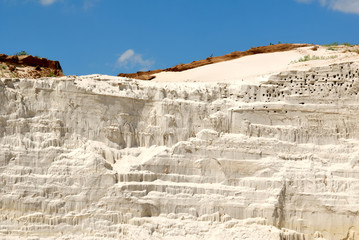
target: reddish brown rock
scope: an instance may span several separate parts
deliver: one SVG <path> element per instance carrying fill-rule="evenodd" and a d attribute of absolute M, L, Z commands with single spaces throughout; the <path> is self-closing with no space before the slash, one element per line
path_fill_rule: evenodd
<path fill-rule="evenodd" d="M 11 71 L 12 72 L 16 70 L 16 67 L 14 65 L 9 65 L 8 67 L 10 72 Z"/>
<path fill-rule="evenodd" d="M 23 55 L 19 56 L 13 55 L 0 54 L 0 63 L 6 64 L 8 71 L 16 75 L 16 77 L 32 78 L 49 77 L 54 77 L 63 76 L 63 72 L 59 61 L 54 61 L 43 58 L 36 57 L 29 55 Z"/>

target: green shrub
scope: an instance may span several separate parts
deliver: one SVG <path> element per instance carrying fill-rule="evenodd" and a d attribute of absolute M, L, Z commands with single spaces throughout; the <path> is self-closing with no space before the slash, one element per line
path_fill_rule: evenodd
<path fill-rule="evenodd" d="M 323 46 L 330 46 L 328 47 L 334 46 L 338 46 L 339 44 L 339 42 L 334 42 L 330 44 L 326 44 Z"/>
<path fill-rule="evenodd" d="M 308 61 L 315 60 L 321 60 L 334 59 L 338 57 L 337 55 L 330 56 L 326 57 L 323 56 L 321 57 L 313 55 L 314 56 L 306 55 L 305 56 L 295 61 L 290 62 L 293 63 L 304 62 Z"/>
<path fill-rule="evenodd" d="M 318 60 L 321 58 L 317 56 L 312 55 L 314 56 L 307 55 L 303 57 L 298 60 L 298 62 L 304 62 L 312 60 Z"/>
<path fill-rule="evenodd" d="M 22 51 L 18 52 L 15 54 L 16 56 L 29 55 L 26 51 Z"/>
<path fill-rule="evenodd" d="M 55 77 L 56 76 L 54 72 L 52 71 L 49 73 L 48 73 L 47 77 Z"/>
<path fill-rule="evenodd" d="M 341 44 L 338 42 L 334 42 L 330 44 L 324 44 L 324 46 L 329 47 L 335 47 L 341 45 L 347 46 L 350 47 L 354 46 L 354 45 L 348 42 L 345 42 Z"/>

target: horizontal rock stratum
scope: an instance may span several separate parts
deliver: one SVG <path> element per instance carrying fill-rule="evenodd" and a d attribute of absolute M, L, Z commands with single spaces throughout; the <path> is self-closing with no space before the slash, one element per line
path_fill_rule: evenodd
<path fill-rule="evenodd" d="M 233 69 L 232 81 L 206 82 L 201 71 L 211 72 L 208 68 L 192 70 L 194 81 L 183 75 L 172 76 L 177 82 L 159 78 L 158 82 L 100 75 L 32 79 L 2 78 L 0 83 L 0 167 L 0 239 L 274 239 L 359 239 L 359 60 L 357 54 L 351 52 L 341 55 L 303 62 L 296 62 L 298 55 L 312 51 L 308 47 L 293 50 L 287 63 L 288 70 L 269 73 L 261 61 L 275 55 L 260 54 L 255 60 L 261 77 L 249 73 L 240 75 Z"/>

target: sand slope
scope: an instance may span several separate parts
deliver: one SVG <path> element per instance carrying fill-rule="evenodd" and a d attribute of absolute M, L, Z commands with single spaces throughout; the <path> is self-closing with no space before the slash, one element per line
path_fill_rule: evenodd
<path fill-rule="evenodd" d="M 269 76 L 283 71 L 298 70 L 308 70 L 312 67 L 324 66 L 336 63 L 359 61 L 359 54 L 355 52 L 346 52 L 347 48 L 343 46 L 337 48 L 337 50 L 329 50 L 328 47 L 318 46 L 318 49 L 314 50 L 312 46 L 310 47 L 304 47 L 289 51 L 282 52 L 266 53 L 247 56 L 237 59 L 204 66 L 180 72 L 163 72 L 155 74 L 156 78 L 152 80 L 156 82 L 239 82 L 257 84 L 262 81 L 268 79 Z M 297 61 L 306 57 L 304 56 L 310 56 L 310 60 L 302 62 Z"/>

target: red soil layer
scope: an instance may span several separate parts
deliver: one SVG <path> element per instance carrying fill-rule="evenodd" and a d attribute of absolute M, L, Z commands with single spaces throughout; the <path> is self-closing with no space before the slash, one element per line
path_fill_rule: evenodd
<path fill-rule="evenodd" d="M 282 52 L 292 50 L 298 48 L 308 46 L 312 46 L 308 44 L 278 44 L 276 45 L 263 46 L 252 48 L 242 52 L 236 51 L 222 56 L 212 57 L 208 57 L 207 59 L 196 61 L 191 62 L 193 63 L 183 64 L 177 65 L 173 67 L 165 69 L 161 69 L 149 71 L 144 72 L 140 71 L 136 73 L 131 73 L 127 74 L 123 73 L 118 74 L 118 76 L 132 78 L 142 80 L 151 80 L 155 78 L 154 74 L 159 73 L 164 71 L 171 72 L 179 72 L 199 67 L 210 64 L 222 62 L 231 60 L 246 56 L 264 53 Z"/>
<path fill-rule="evenodd" d="M 0 63 L 3 63 L 7 65 L 10 71 L 17 75 L 17 67 L 31 67 L 33 70 L 28 73 L 28 76 L 20 76 L 23 77 L 30 77 L 35 78 L 51 76 L 63 76 L 63 72 L 59 61 L 54 61 L 43 58 L 36 57 L 29 55 L 14 56 L 2 54 L 0 54 Z"/>

